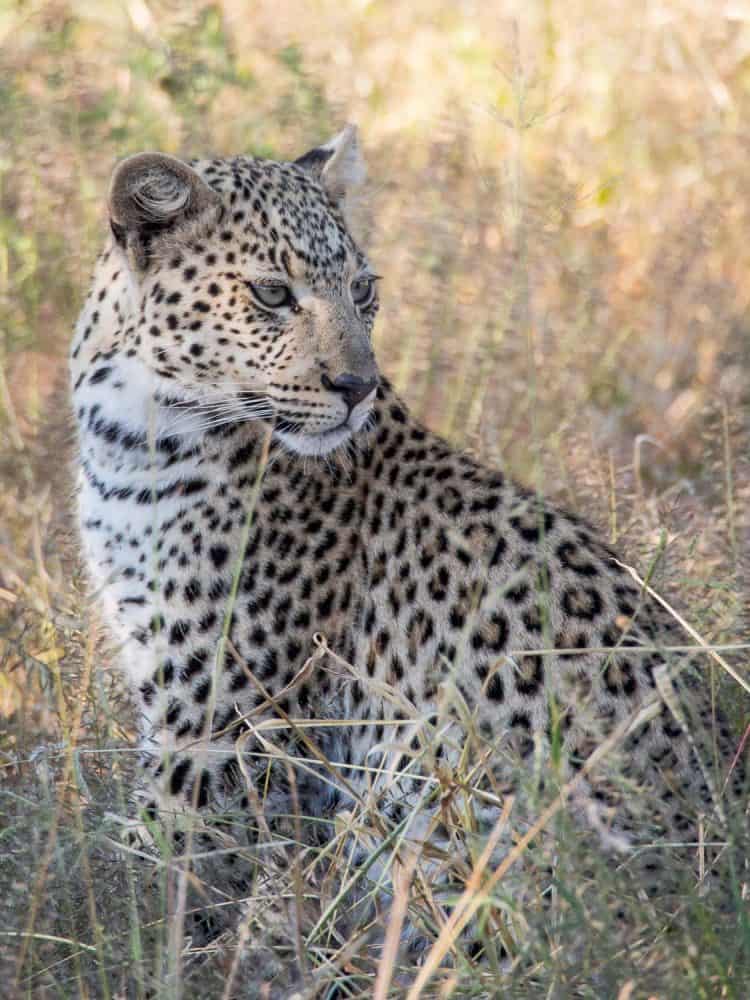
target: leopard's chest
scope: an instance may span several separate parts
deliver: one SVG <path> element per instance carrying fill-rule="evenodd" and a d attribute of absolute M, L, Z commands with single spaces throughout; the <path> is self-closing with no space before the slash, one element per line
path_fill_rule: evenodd
<path fill-rule="evenodd" d="M 79 497 L 82 535 L 90 573 L 108 622 L 121 646 L 120 661 L 135 688 L 147 699 L 148 716 L 155 716 L 169 689 L 176 687 L 183 698 L 201 701 L 221 637 L 230 641 L 218 684 L 218 698 L 253 707 L 264 690 L 273 695 L 288 687 L 314 649 L 312 635 L 321 631 L 336 650 L 342 652 L 356 614 L 362 577 L 361 533 L 354 504 L 324 503 L 321 510 L 302 486 L 296 494 L 278 490 L 271 475 L 261 491 L 254 492 L 254 478 L 204 466 L 183 471 L 173 490 L 164 480 L 157 487 L 105 485 L 82 473 Z M 325 674 L 313 688 L 294 689 L 294 708 L 309 713 L 316 698 L 333 696 L 333 684 Z"/>

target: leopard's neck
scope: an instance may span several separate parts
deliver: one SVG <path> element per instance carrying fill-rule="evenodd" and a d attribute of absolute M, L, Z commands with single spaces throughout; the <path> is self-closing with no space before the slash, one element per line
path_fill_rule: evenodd
<path fill-rule="evenodd" d="M 222 544 L 236 557 L 248 514 L 281 525 L 301 515 L 293 506 L 299 496 L 309 497 L 310 512 L 323 496 L 346 493 L 356 505 L 355 520 L 363 515 L 372 492 L 392 488 L 402 465 L 398 457 L 413 436 L 418 447 L 427 436 L 385 383 L 376 402 L 372 431 L 356 437 L 347 451 L 324 458 L 307 458 L 290 454 L 279 441 L 272 439 L 269 425 L 241 420 L 206 428 L 204 418 L 179 404 L 179 397 L 154 388 L 141 371 L 133 371 L 129 359 L 114 357 L 99 362 L 110 370 L 98 379 L 96 369 L 76 393 L 80 440 L 79 507 L 82 538 L 93 585 L 118 603 L 118 612 L 107 617 L 122 619 L 122 601 L 129 601 L 132 582 L 158 592 L 160 568 L 171 556 L 161 551 L 158 539 L 178 521 L 202 523 L 212 535 L 220 531 Z M 207 553 L 203 551 L 191 554 L 199 568 Z"/>

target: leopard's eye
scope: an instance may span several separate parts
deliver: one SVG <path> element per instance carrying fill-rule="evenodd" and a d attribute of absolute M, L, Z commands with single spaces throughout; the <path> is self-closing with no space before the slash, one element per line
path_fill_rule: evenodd
<path fill-rule="evenodd" d="M 373 297 L 375 288 L 375 279 L 372 277 L 361 277 L 356 279 L 351 283 L 350 292 L 354 304 L 361 308 L 369 304 Z"/>
<path fill-rule="evenodd" d="M 292 305 L 294 301 L 291 290 L 286 285 L 280 284 L 256 284 L 248 282 L 249 287 L 253 295 L 261 305 L 274 309 Z"/>

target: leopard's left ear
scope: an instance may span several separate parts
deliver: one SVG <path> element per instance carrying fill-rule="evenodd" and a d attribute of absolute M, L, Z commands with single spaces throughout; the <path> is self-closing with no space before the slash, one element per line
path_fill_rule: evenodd
<path fill-rule="evenodd" d="M 361 151 L 356 126 L 349 124 L 343 130 L 322 146 L 316 147 L 294 161 L 296 165 L 308 170 L 320 183 L 335 204 L 340 205 L 351 191 L 363 183 L 366 177 L 366 166 Z"/>

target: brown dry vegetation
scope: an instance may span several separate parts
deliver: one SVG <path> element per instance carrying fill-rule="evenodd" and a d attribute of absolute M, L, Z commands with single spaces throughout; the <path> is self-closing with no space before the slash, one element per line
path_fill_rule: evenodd
<path fill-rule="evenodd" d="M 640 567 L 656 564 L 657 585 L 708 644 L 744 644 L 729 659 L 746 678 L 750 531 L 750 241 L 750 7 L 707 0 L 477 2 L 216 2 L 34 0 L 0 7 L 0 885 L 0 954 L 7 963 L 0 996 L 223 996 L 281 996 L 277 966 L 243 965 L 243 930 L 209 954 L 167 955 L 164 925 L 171 906 L 169 876 L 113 859 L 104 824 L 105 811 L 123 809 L 133 734 L 126 701 L 112 675 L 78 576 L 67 516 L 66 450 L 72 437 L 62 395 L 68 337 L 104 230 L 103 197 L 113 163 L 127 153 L 150 148 L 186 155 L 241 152 L 292 158 L 348 121 L 359 123 L 372 173 L 362 212 L 373 260 L 384 277 L 377 343 L 381 364 L 414 409 L 436 428 L 589 517 Z M 454 972 L 437 974 L 424 996 L 746 997 L 749 983 L 750 933 L 741 905 L 720 916 L 713 900 L 687 893 L 679 916 L 667 926 L 645 905 L 632 907 L 634 928 L 625 943 L 612 932 L 608 904 L 588 901 L 519 950 L 514 971 L 479 969 L 458 953 Z M 286 962 L 300 972 L 302 996 L 371 996 L 377 965 L 351 961 L 342 945 L 304 943 Z M 748 720 L 748 700 L 739 685 L 706 665 L 706 683 L 718 682 L 740 736 Z"/>

